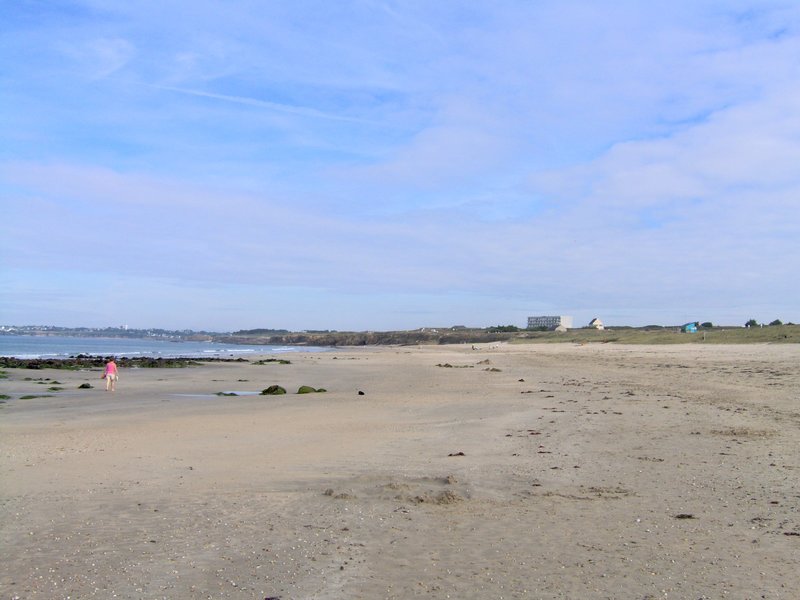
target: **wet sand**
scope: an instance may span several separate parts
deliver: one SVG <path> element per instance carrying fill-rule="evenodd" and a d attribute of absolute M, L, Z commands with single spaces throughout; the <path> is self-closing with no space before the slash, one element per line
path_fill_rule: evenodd
<path fill-rule="evenodd" d="M 690 346 L 638 346 L 552 344 L 351 349 L 288 356 L 292 365 L 210 364 L 192 369 L 122 369 L 117 393 L 105 393 L 98 372 L 8 370 L 0 392 L 12 396 L 0 409 L 0 521 L 4 557 L 0 569 L 0 598 L 216 598 L 347 599 L 410 598 L 693 598 L 797 598 L 800 582 L 800 345 Z M 284 396 L 215 396 L 220 391 L 256 392 L 277 383 L 291 392 Z M 299 385 L 326 388 L 327 393 L 296 395 Z M 51 398 L 19 399 L 20 394 L 52 393 Z M 86 381 L 95 389 L 77 390 Z"/>

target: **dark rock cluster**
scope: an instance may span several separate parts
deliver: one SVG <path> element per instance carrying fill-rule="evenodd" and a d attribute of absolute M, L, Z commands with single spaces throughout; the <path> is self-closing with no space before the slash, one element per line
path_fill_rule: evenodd
<path fill-rule="evenodd" d="M 262 390 L 261 395 L 279 395 L 286 394 L 286 389 L 281 386 L 277 385 L 272 385 Z"/>
<path fill-rule="evenodd" d="M 84 355 L 78 355 L 73 357 L 61 359 L 23 359 L 11 357 L 0 357 L 0 368 L 49 369 L 61 369 L 74 370 L 103 367 L 110 358 Z M 137 367 L 142 368 L 180 368 L 199 365 L 208 362 L 249 362 L 245 359 L 211 358 L 196 359 L 190 358 L 162 358 L 137 357 L 133 358 L 119 358 L 115 360 L 118 367 L 125 368 Z"/>
<path fill-rule="evenodd" d="M 298 388 L 297 394 L 320 393 L 326 392 L 325 388 L 320 388 L 316 389 L 310 386 L 303 385 Z"/>

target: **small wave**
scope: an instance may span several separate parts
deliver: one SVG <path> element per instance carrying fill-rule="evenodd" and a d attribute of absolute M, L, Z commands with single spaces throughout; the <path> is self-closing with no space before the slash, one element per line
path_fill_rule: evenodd
<path fill-rule="evenodd" d="M 200 351 L 203 354 L 217 354 L 228 353 L 232 354 L 237 353 L 252 353 L 257 351 L 255 349 L 245 348 L 226 348 L 222 349 L 209 349 Z"/>
<path fill-rule="evenodd" d="M 163 340 L 106 338 L 50 337 L 16 336 L 0 336 L 0 355 L 24 359 L 62 359 L 81 355 L 94 358 L 113 356 L 124 358 L 152 357 L 159 358 L 185 357 L 189 358 L 216 357 L 249 357 L 253 355 L 327 351 L 332 348 L 287 345 L 279 346 L 254 344 L 242 346 L 216 345 L 220 342 L 191 342 L 169 343 Z"/>

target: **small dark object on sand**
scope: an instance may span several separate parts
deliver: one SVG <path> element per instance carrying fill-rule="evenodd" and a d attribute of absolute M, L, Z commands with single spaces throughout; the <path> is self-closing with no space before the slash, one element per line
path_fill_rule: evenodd
<path fill-rule="evenodd" d="M 686 513 L 682 513 L 674 516 L 674 518 L 679 519 L 695 519 L 695 515 Z"/>
<path fill-rule="evenodd" d="M 447 455 L 450 457 L 465 456 L 465 453 L 463 452 L 455 452 L 457 453 L 451 453 Z"/>
<path fill-rule="evenodd" d="M 359 396 L 362 396 L 366 394 L 363 391 L 359 390 L 358 393 Z"/>
<path fill-rule="evenodd" d="M 94 387 L 90 384 L 88 383 L 84 383 L 80 385 L 79 384 L 78 389 L 90 389 Z"/>

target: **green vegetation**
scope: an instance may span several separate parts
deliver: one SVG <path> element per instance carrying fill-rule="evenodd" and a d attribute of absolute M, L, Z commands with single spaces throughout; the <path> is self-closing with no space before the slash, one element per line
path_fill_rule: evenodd
<path fill-rule="evenodd" d="M 774 343 L 800 343 L 800 325 L 784 325 L 780 327 L 722 327 L 718 326 L 695 333 L 681 333 L 679 327 L 664 327 L 656 329 L 613 328 L 600 331 L 588 329 L 576 329 L 560 334 L 552 332 L 529 332 L 525 335 L 511 340 L 511 343 L 561 343 L 568 342 L 581 344 L 590 343 L 647 344 L 679 344 L 684 343 L 719 344 Z"/>
<path fill-rule="evenodd" d="M 781 320 L 780 319 L 776 319 L 769 323 L 769 326 L 782 326 L 783 324 Z"/>
<path fill-rule="evenodd" d="M 499 325 L 493 326 L 488 328 L 487 331 L 491 333 L 504 332 L 516 332 L 520 330 L 520 328 L 516 326 L 512 325 Z"/>
<path fill-rule="evenodd" d="M 59 391 L 63 391 L 64 388 L 55 386 L 53 386 L 48 388 L 48 391 L 51 391 L 55 392 Z"/>
<path fill-rule="evenodd" d="M 0 394 L 0 400 L 7 400 L 11 398 L 11 397 L 5 394 Z"/>
<path fill-rule="evenodd" d="M 236 331 L 231 335 L 240 336 L 245 336 L 270 335 L 278 335 L 291 333 L 287 330 L 283 329 L 277 329 L 259 328 L 257 329 L 253 329 Z"/>
<path fill-rule="evenodd" d="M 53 396 L 51 395 L 25 395 L 20 397 L 21 400 L 35 399 L 38 398 L 49 398 Z"/>

